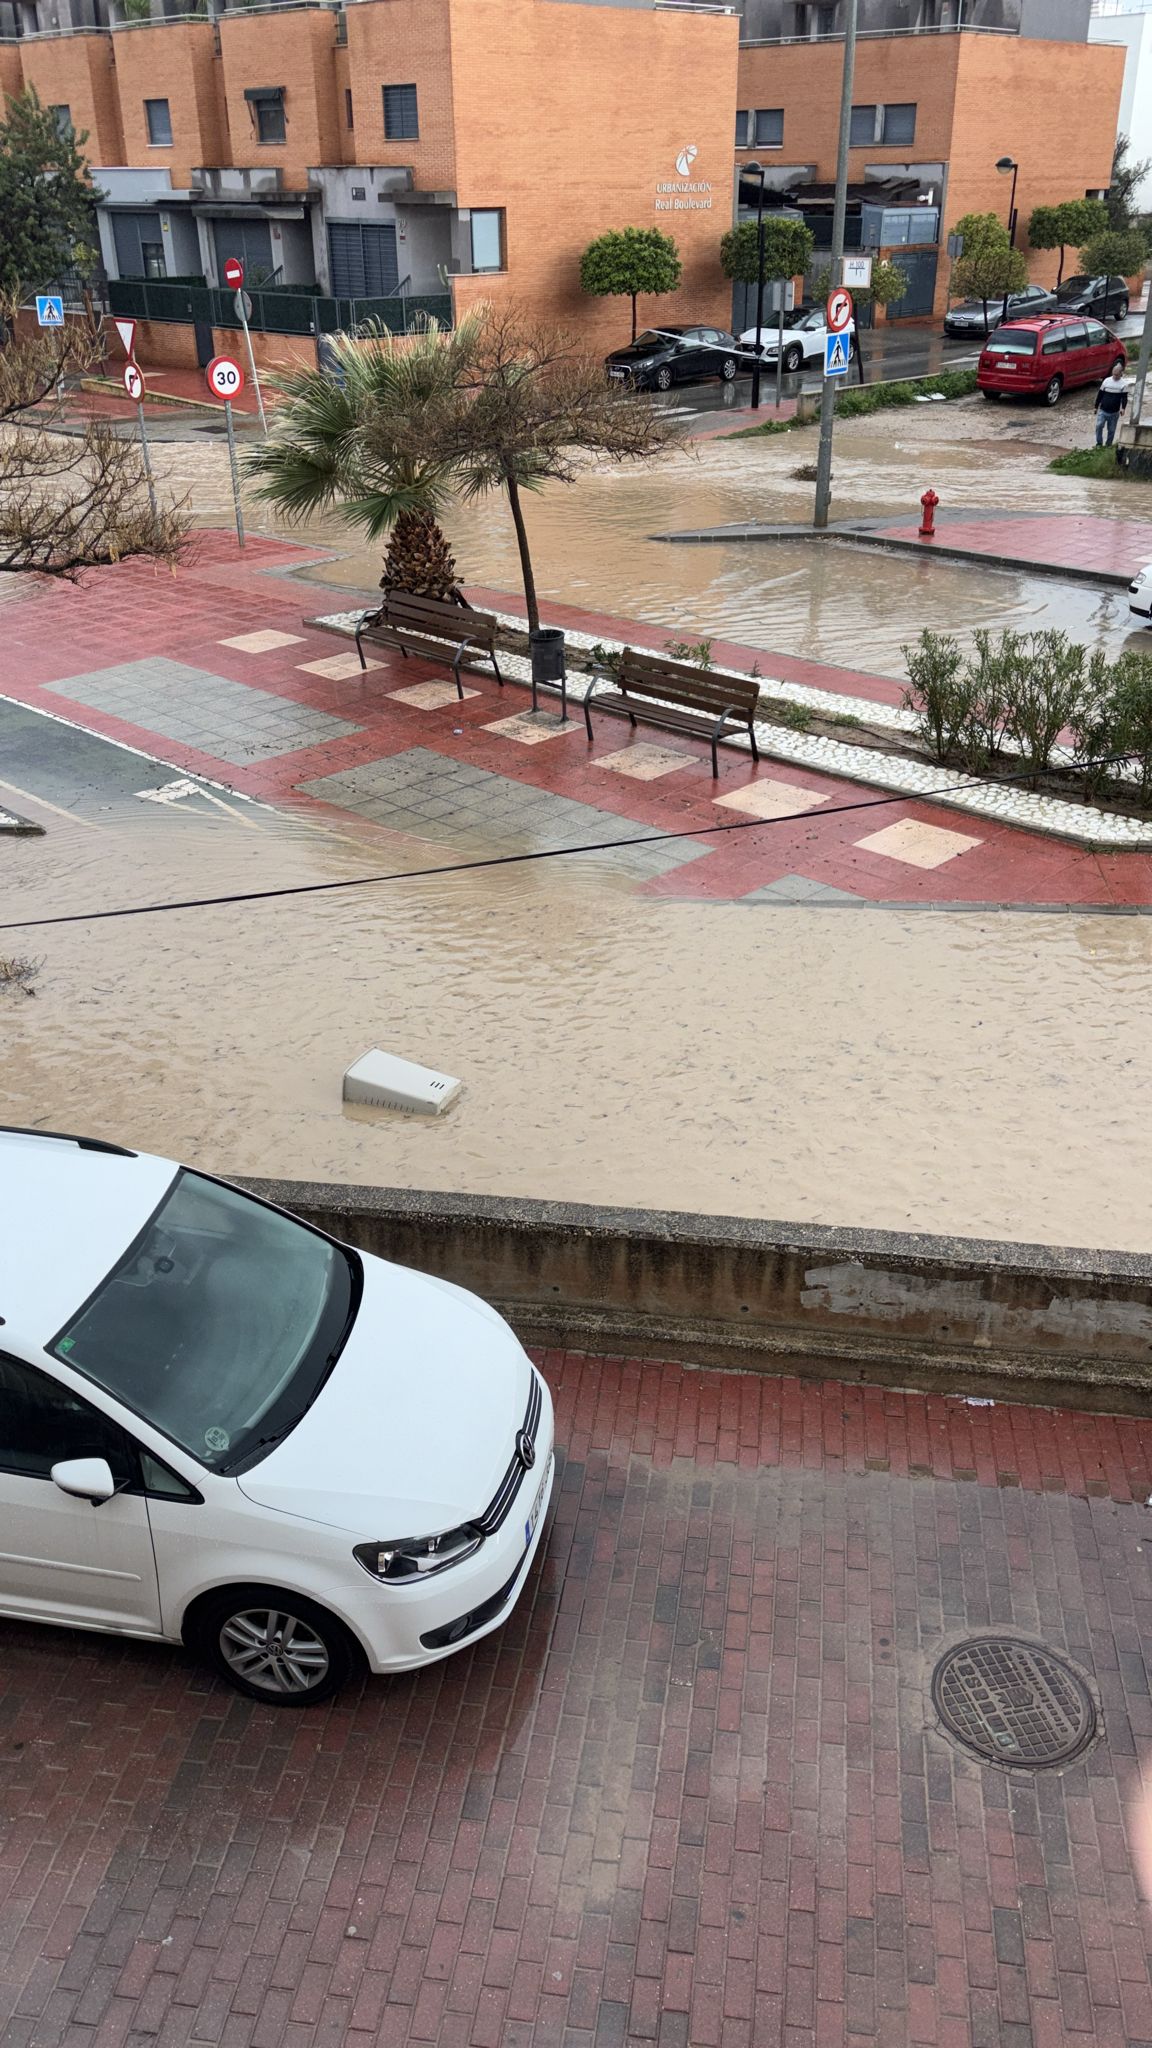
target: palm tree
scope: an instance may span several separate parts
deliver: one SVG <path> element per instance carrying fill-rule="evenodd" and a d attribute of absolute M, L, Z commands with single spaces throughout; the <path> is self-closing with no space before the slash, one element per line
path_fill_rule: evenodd
<path fill-rule="evenodd" d="M 432 320 L 412 335 L 396 337 L 378 323 L 368 323 L 357 332 L 369 345 L 347 334 L 332 338 L 333 370 L 308 370 L 281 380 L 286 400 L 278 409 L 270 438 L 246 458 L 246 469 L 258 479 L 255 493 L 293 522 L 333 507 L 350 524 L 363 527 L 369 539 L 391 534 L 380 587 L 450 600 L 457 591 L 456 565 L 438 518 L 453 491 L 457 460 L 448 443 L 458 390 L 476 345 L 479 322 L 472 316 L 447 333 Z"/>

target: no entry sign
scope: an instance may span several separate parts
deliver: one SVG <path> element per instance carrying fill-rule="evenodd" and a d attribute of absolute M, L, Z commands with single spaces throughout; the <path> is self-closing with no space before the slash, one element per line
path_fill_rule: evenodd
<path fill-rule="evenodd" d="M 242 263 L 238 258 L 232 257 L 225 260 L 223 272 L 226 285 L 236 291 L 244 285 L 244 268 Z"/>
<path fill-rule="evenodd" d="M 244 387 L 244 373 L 234 359 L 224 356 L 217 356 L 210 361 L 205 372 L 207 384 L 211 393 L 219 399 L 229 401 L 237 397 Z"/>

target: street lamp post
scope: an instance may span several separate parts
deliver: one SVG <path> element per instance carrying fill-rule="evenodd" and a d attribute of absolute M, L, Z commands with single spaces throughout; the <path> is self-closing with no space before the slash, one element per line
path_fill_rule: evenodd
<path fill-rule="evenodd" d="M 1009 218 L 1008 222 L 1010 246 L 1015 246 L 1017 225 L 1016 194 L 1019 165 L 1011 156 L 1004 156 L 997 161 L 996 166 L 997 171 L 1003 174 L 1011 173 L 1012 180 L 1009 204 Z"/>
<path fill-rule="evenodd" d="M 996 169 L 1001 175 L 1011 173 L 1012 180 L 1009 203 L 1009 217 L 1008 222 L 1010 247 L 1014 247 L 1017 227 L 1016 192 L 1019 165 L 1011 156 L 1007 155 L 997 160 Z M 1004 296 L 1001 314 L 1001 319 L 1006 321 L 1008 316 L 1008 303 L 1009 295 L 1006 289 Z"/>
<path fill-rule="evenodd" d="M 758 175 L 757 220 L 757 260 L 755 352 L 752 374 L 751 407 L 754 411 L 760 407 L 761 356 L 765 259 L 764 207 L 765 191 L 765 167 L 755 162 L 742 166 L 741 179 L 747 173 L 755 171 Z"/>

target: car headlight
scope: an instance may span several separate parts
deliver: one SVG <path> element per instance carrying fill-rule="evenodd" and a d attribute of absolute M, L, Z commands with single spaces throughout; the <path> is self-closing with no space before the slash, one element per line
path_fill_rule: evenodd
<path fill-rule="evenodd" d="M 1143 585 L 1149 573 L 1148 569 L 1142 569 L 1135 576 L 1129 588 L 1134 590 Z"/>
<path fill-rule="evenodd" d="M 482 1532 L 469 1522 L 450 1530 L 432 1536 L 373 1541 L 356 1546 L 353 1553 L 360 1565 L 379 1581 L 391 1583 L 410 1582 L 437 1574 L 458 1564 L 475 1552 L 484 1540 Z"/>

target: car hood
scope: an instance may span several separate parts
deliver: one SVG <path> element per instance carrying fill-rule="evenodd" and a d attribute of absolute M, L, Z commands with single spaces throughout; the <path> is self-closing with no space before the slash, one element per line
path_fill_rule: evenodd
<path fill-rule="evenodd" d="M 329 1377 L 304 1417 L 269 1455 L 237 1478 L 243 1493 L 261 1506 L 343 1529 L 367 1540 L 436 1533 L 480 1513 L 493 1497 L 511 1459 L 528 1403 L 532 1368 L 514 1333 L 486 1303 L 447 1283 L 365 1255 L 364 1291 L 353 1329 Z"/>
<path fill-rule="evenodd" d="M 664 341 L 643 346 L 627 346 L 610 353 L 605 360 L 610 364 L 633 365 L 645 362 L 669 351 L 673 344 Z"/>

